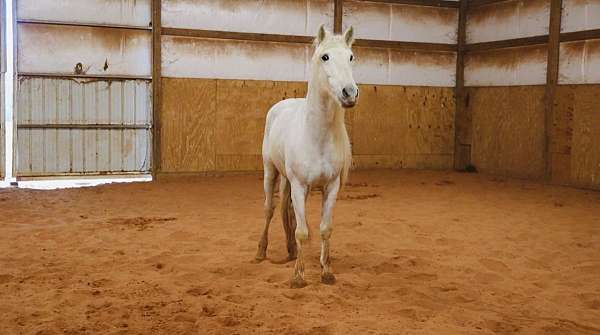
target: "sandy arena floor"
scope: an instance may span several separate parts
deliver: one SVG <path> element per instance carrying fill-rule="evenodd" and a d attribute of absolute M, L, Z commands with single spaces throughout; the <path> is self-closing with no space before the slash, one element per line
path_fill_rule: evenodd
<path fill-rule="evenodd" d="M 157 183 L 104 186 L 96 188 L 54 191 L 0 190 L 0 334 L 423 334 L 600 334 L 600 193 L 476 175 L 447 172 L 353 172 L 350 185 L 340 197 L 335 212 L 335 227 L 332 239 L 333 268 L 339 281 L 332 287 L 319 283 L 319 240 L 316 234 L 308 248 L 306 289 L 289 289 L 293 263 L 283 263 L 286 254 L 279 214 L 272 225 L 268 259 L 259 265 L 252 263 L 263 222 L 261 178 L 257 175 L 165 180 Z M 318 231 L 320 194 L 316 193 L 310 199 L 308 217 L 314 233 Z"/>

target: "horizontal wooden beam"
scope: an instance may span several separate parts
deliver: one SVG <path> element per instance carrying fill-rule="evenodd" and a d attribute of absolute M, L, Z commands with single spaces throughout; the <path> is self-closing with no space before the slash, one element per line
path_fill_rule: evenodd
<path fill-rule="evenodd" d="M 446 52 L 457 52 L 457 45 L 455 44 L 434 43 L 418 42 L 395 41 L 377 40 L 361 39 L 357 39 L 354 44 L 354 46 L 363 47 L 384 48 L 408 50 L 423 51 Z"/>
<path fill-rule="evenodd" d="M 236 32 L 220 31 L 206 30 L 163 27 L 161 31 L 162 35 L 202 38 L 217 39 L 243 40 L 250 41 L 274 42 L 287 43 L 300 43 L 305 44 L 313 42 L 314 37 L 308 36 L 286 35 L 256 33 Z"/>
<path fill-rule="evenodd" d="M 468 44 L 464 47 L 466 52 L 472 52 L 485 51 L 504 48 L 519 47 L 547 44 L 549 40 L 549 35 L 539 35 L 537 36 L 486 42 L 474 43 Z M 591 30 L 562 33 L 560 35 L 560 42 L 567 42 L 580 41 L 594 39 L 600 39 L 600 29 L 595 29 Z"/>
<path fill-rule="evenodd" d="M 358 0 L 360 1 L 364 1 L 380 3 L 395 4 L 415 5 L 420 6 L 434 7 L 455 8 L 459 8 L 460 4 L 460 1 L 454 1 L 432 0 Z"/>
<path fill-rule="evenodd" d="M 107 129 L 111 130 L 116 129 L 116 130 L 123 129 L 152 129 L 151 125 L 145 124 L 106 124 L 18 124 L 17 127 L 19 129 Z"/>
<path fill-rule="evenodd" d="M 492 50 L 496 49 L 516 47 L 521 47 L 544 44 L 548 43 L 549 38 L 548 35 L 539 35 L 541 36 L 536 36 L 504 40 L 485 42 L 467 44 L 465 47 L 465 52 L 476 52 Z"/>
<path fill-rule="evenodd" d="M 561 33 L 560 36 L 560 41 L 563 42 L 579 41 L 583 40 L 596 39 L 600 39 L 600 29 L 596 29 L 592 30 L 588 30 L 573 32 Z"/>
<path fill-rule="evenodd" d="M 473 8 L 486 5 L 504 2 L 510 1 L 512 0 L 469 0 L 468 3 L 468 8 Z M 464 0 L 460 0 L 462 1 Z"/>
<path fill-rule="evenodd" d="M 216 39 L 237 40 L 284 43 L 292 43 L 309 44 L 313 42 L 314 37 L 308 36 L 287 35 L 252 33 L 233 32 L 205 30 L 176 28 L 162 28 L 162 34 L 172 36 Z M 457 48 L 455 44 L 431 43 L 412 42 L 377 40 L 357 39 L 354 45 L 361 47 L 388 48 L 396 49 L 415 50 L 446 52 L 455 52 Z"/>
<path fill-rule="evenodd" d="M 107 28 L 117 29 L 140 30 L 147 31 L 151 31 L 152 27 L 148 26 L 149 27 L 143 26 L 119 25 L 108 24 L 94 23 L 70 22 L 60 21 L 36 20 L 32 19 L 18 19 L 16 23 L 23 24 L 30 24 L 53 25 L 65 26 L 80 27 Z"/>

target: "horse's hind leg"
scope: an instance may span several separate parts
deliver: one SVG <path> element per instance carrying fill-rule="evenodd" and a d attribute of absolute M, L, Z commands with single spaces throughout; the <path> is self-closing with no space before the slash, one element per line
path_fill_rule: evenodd
<path fill-rule="evenodd" d="M 266 251 L 268 243 L 268 232 L 270 223 L 273 216 L 274 209 L 273 202 L 274 187 L 278 174 L 278 172 L 273 164 L 266 162 L 264 165 L 264 186 L 265 200 L 264 207 L 265 219 L 265 223 L 261 239 L 258 246 L 258 250 L 255 258 L 257 262 L 266 259 Z"/>
<path fill-rule="evenodd" d="M 297 256 L 297 248 L 295 236 L 296 224 L 295 214 L 291 196 L 291 187 L 287 178 L 283 174 L 280 178 L 281 209 L 281 213 L 283 226 L 285 232 L 288 255 L 288 260 L 294 260 Z"/>

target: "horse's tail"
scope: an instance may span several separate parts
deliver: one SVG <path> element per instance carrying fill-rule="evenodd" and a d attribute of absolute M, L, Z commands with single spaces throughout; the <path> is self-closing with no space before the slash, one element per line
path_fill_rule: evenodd
<path fill-rule="evenodd" d="M 289 258 L 292 259 L 296 258 L 297 252 L 296 241 L 295 237 L 296 223 L 295 213 L 291 197 L 291 187 L 290 183 L 286 178 L 282 176 L 280 185 L 281 201 L 281 213 L 283 226 L 286 236 L 286 241 L 288 253 Z"/>

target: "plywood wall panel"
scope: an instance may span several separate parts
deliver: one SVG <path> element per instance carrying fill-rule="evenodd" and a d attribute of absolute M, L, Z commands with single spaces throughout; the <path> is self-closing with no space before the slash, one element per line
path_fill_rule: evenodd
<path fill-rule="evenodd" d="M 405 88 L 388 86 L 362 85 L 360 88 L 360 99 L 358 104 L 355 108 L 355 119 L 354 119 L 356 130 L 353 136 L 353 154 L 360 155 L 399 155 L 407 151 L 404 146 L 407 141 L 408 126 L 407 115 L 407 102 Z"/>
<path fill-rule="evenodd" d="M 262 140 L 266 115 L 272 106 L 283 99 L 304 96 L 306 91 L 302 88 L 290 89 L 288 82 L 229 80 L 231 81 L 217 81 L 217 122 L 216 126 L 219 130 L 216 136 L 217 154 L 232 155 L 259 155 L 261 151 Z"/>
<path fill-rule="evenodd" d="M 485 5 L 475 8 L 469 11 L 467 19 L 467 43 L 474 43 L 516 38 L 548 34 L 550 6 L 549 1 L 543 0 L 514 0 Z"/>
<path fill-rule="evenodd" d="M 544 174 L 544 86 L 521 86 L 519 87 L 494 87 L 468 88 L 469 104 L 473 116 L 472 162 L 480 171 L 485 173 L 533 179 L 541 179 Z"/>
<path fill-rule="evenodd" d="M 575 108 L 576 90 L 576 86 L 561 86 L 557 86 L 557 90 L 554 98 L 553 111 L 553 126 L 551 136 L 551 152 L 561 154 L 570 155 L 572 147 L 573 125 L 573 121 Z"/>
<path fill-rule="evenodd" d="M 560 85 L 557 90 L 554 104 L 555 108 L 552 137 L 552 181 L 556 183 L 588 188 L 600 189 L 600 121 L 600 108 L 597 102 L 600 94 L 600 85 Z"/>
<path fill-rule="evenodd" d="M 163 82 L 165 93 L 163 104 L 163 134 L 162 147 L 164 172 L 256 171 L 262 169 L 261 148 L 266 114 L 271 106 L 282 99 L 294 97 L 305 97 L 307 84 L 300 82 L 285 82 L 165 78 Z M 353 147 L 355 168 L 452 168 L 454 101 L 451 88 L 360 85 L 361 93 L 357 107 L 346 111 L 345 121 Z M 203 120 L 196 115 L 201 113 L 212 115 Z M 210 112 L 202 111 L 209 107 Z"/>
<path fill-rule="evenodd" d="M 575 97 L 575 86 L 558 86 L 554 97 L 553 108 L 553 122 L 550 136 L 551 142 L 550 141 L 551 178 L 554 183 L 566 185 L 570 184 L 571 178 L 571 157 L 573 130 L 573 124 Z"/>
<path fill-rule="evenodd" d="M 181 172 L 249 171 L 262 170 L 261 148 L 265 117 L 271 106 L 282 99 L 306 96 L 306 84 L 295 82 L 253 81 L 200 79 L 163 78 L 162 145 L 161 149 L 163 173 Z"/>
<path fill-rule="evenodd" d="M 600 106 L 598 103 L 598 97 L 600 93 L 599 87 L 586 85 L 577 88 L 577 98 L 575 101 L 575 112 L 573 124 L 573 137 L 572 152 L 571 173 L 573 182 L 576 186 L 600 189 Z"/>
<path fill-rule="evenodd" d="M 163 172 L 195 172 L 214 171 L 216 162 L 215 134 L 216 114 L 216 100 L 217 80 L 203 80 L 163 78 L 162 82 L 161 127 L 161 166 Z"/>
<path fill-rule="evenodd" d="M 353 154 L 355 158 L 355 168 L 375 168 L 379 167 L 390 168 L 422 168 L 426 166 L 433 168 L 450 168 L 452 164 L 455 105 L 451 89 L 445 88 L 362 85 L 359 105 L 354 109 Z"/>
<path fill-rule="evenodd" d="M 483 52 L 469 53 L 465 56 L 465 86 L 497 86 L 520 85 L 541 85 L 546 83 L 546 71 L 547 47 L 543 46 L 532 46 L 534 47 L 510 48 Z"/>

